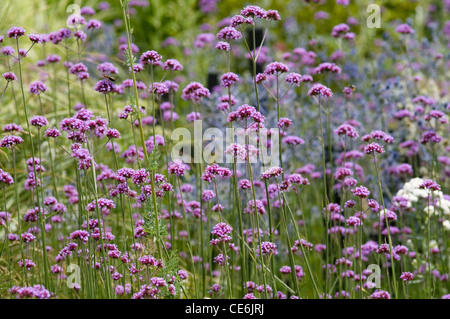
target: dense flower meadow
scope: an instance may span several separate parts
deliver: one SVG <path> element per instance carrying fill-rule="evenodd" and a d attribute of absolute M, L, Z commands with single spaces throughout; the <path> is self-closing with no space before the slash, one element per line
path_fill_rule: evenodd
<path fill-rule="evenodd" d="M 134 21 L 149 1 L 123 0 L 113 10 L 108 2 L 82 7 L 54 30 L 31 31 L 19 25 L 0 25 L 0 102 L 2 107 L 0 141 L 0 298 L 59 298 L 168 299 L 173 298 L 316 299 L 450 299 L 449 269 L 450 193 L 449 93 L 450 1 L 425 6 L 425 24 L 418 26 L 414 19 L 381 21 L 381 32 L 366 26 L 366 20 L 347 15 L 342 21 L 318 6 L 330 1 L 343 10 L 355 0 L 296 1 L 313 12 L 315 25 L 328 20 L 327 32 L 314 31 L 303 22 L 270 9 L 246 4 L 217 23 L 204 24 L 190 31 L 196 36 L 192 44 L 169 36 L 156 47 L 147 47 L 136 35 Z M 198 10 L 214 16 L 219 1 L 200 0 Z M 98 16 L 105 12 L 115 16 L 114 23 L 102 21 Z M 105 36 L 113 43 L 112 51 L 103 43 Z M 366 36 L 366 47 L 357 41 Z"/>

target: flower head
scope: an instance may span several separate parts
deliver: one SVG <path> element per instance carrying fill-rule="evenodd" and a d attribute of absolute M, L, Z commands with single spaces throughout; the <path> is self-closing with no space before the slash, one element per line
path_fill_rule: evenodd
<path fill-rule="evenodd" d="M 36 81 L 31 83 L 29 89 L 30 93 L 35 94 L 39 94 L 48 90 L 48 88 L 43 82 L 39 81 Z"/>
<path fill-rule="evenodd" d="M 397 26 L 396 31 L 397 33 L 406 34 L 413 34 L 414 32 L 414 30 L 407 24 L 401 24 Z"/>
<path fill-rule="evenodd" d="M 30 120 L 30 124 L 32 125 L 40 128 L 41 127 L 48 125 L 48 120 L 43 116 L 32 116 L 34 117 Z"/>
<path fill-rule="evenodd" d="M 231 86 L 239 81 L 239 76 L 236 74 L 232 72 L 228 72 L 228 73 L 223 74 L 221 78 L 222 84 L 223 87 L 226 88 Z"/>
<path fill-rule="evenodd" d="M 268 255 L 274 255 L 278 254 L 278 252 L 277 247 L 275 243 L 264 241 L 266 242 L 261 242 L 261 251 L 260 250 L 259 246 L 257 247 L 256 252 L 256 253 L 258 256 L 262 253 L 263 256 Z"/>
<path fill-rule="evenodd" d="M 17 78 L 13 72 L 7 72 L 2 75 L 5 80 L 9 82 L 16 80 L 17 80 Z"/>
<path fill-rule="evenodd" d="M 370 195 L 370 191 L 365 187 L 364 186 L 360 186 L 351 190 L 354 196 L 357 196 L 362 198 L 366 198 Z"/>
<path fill-rule="evenodd" d="M 266 10 L 265 10 L 258 6 L 252 5 L 251 5 L 244 7 L 240 12 L 242 16 L 247 17 L 257 18 L 261 19 L 265 19 L 267 14 Z"/>
<path fill-rule="evenodd" d="M 311 96 L 331 97 L 333 96 L 331 89 L 321 84 L 317 83 L 315 84 L 314 84 L 308 92 L 308 95 Z"/>
<path fill-rule="evenodd" d="M 24 141 L 21 137 L 13 135 L 9 135 L 0 140 L 0 147 L 5 147 L 11 149 L 20 144 L 24 142 Z"/>
<path fill-rule="evenodd" d="M 266 66 L 264 73 L 268 75 L 274 75 L 276 76 L 282 73 L 290 72 L 289 71 L 289 67 L 284 64 L 280 62 L 273 62 Z"/>
<path fill-rule="evenodd" d="M 184 175 L 186 171 L 190 169 L 188 165 L 178 160 L 176 160 L 169 164 L 168 169 L 169 174 L 177 175 L 178 176 L 182 176 Z"/>
<path fill-rule="evenodd" d="M 139 61 L 143 64 L 156 64 L 162 60 L 162 56 L 157 52 L 153 50 L 149 51 L 147 51 L 142 54 Z"/>
<path fill-rule="evenodd" d="M 285 79 L 286 82 L 292 85 L 296 85 L 298 88 L 302 82 L 302 75 L 299 74 L 294 72 L 292 72 L 288 74 Z"/>
<path fill-rule="evenodd" d="M 12 27 L 7 31 L 6 35 L 8 38 L 12 38 L 17 39 L 20 37 L 24 36 L 26 31 L 24 28 L 18 27 Z"/>
<path fill-rule="evenodd" d="M 368 155 L 377 153 L 381 154 L 385 152 L 383 147 L 377 143 L 370 143 L 364 147 L 364 153 L 368 154 Z"/>
<path fill-rule="evenodd" d="M 207 97 L 207 99 L 210 95 L 210 91 L 201 84 L 202 83 L 196 82 L 191 82 L 184 88 L 182 98 L 186 100 L 190 100 L 194 102 L 199 102 L 202 98 Z"/>
<path fill-rule="evenodd" d="M 228 41 L 233 40 L 237 40 L 242 38 L 242 33 L 236 30 L 235 28 L 231 27 L 226 27 L 222 29 L 217 33 L 217 39 L 222 40 Z"/>

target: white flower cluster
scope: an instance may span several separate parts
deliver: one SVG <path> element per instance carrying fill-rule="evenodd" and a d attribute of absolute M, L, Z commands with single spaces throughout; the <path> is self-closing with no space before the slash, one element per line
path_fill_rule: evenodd
<path fill-rule="evenodd" d="M 440 209 L 446 218 L 446 219 L 443 223 L 443 225 L 446 230 L 450 230 L 450 220 L 448 219 L 450 216 L 450 201 L 447 196 L 445 199 L 445 194 L 441 191 L 433 191 L 433 195 L 435 203 L 433 206 L 429 207 L 427 204 L 428 190 L 419 188 L 424 180 L 420 178 L 414 178 L 404 184 L 403 188 L 398 191 L 396 195 L 401 196 L 408 199 L 409 202 L 408 205 L 411 205 L 420 201 L 424 202 L 425 206 L 423 212 L 428 215 L 431 214 L 439 214 Z"/>

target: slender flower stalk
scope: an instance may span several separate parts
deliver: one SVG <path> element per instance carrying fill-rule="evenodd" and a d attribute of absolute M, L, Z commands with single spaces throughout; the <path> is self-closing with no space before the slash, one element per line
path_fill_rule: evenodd
<path fill-rule="evenodd" d="M 22 225 L 21 220 L 22 222 L 20 211 L 20 193 L 18 187 L 18 182 L 16 164 L 16 158 L 15 147 L 13 147 L 11 151 L 12 151 L 12 160 L 13 164 L 14 180 L 15 197 L 17 204 L 17 221 L 18 225 L 19 233 L 22 233 Z M 25 260 L 25 256 L 24 249 L 23 240 L 20 240 L 20 247 L 22 260 Z M 28 285 L 28 276 L 27 276 L 25 267 L 23 267 L 23 278 L 25 282 L 25 285 Z"/>
<path fill-rule="evenodd" d="M 389 223 L 386 212 L 384 214 L 387 233 L 389 245 L 389 251 L 391 259 L 390 264 L 391 262 L 392 275 L 393 279 L 394 297 L 398 297 L 397 286 L 397 281 L 396 283 L 397 278 L 395 272 L 395 262 L 393 254 L 393 247 L 390 229 Z M 379 168 L 379 164 L 375 154 L 373 156 L 376 168 L 377 180 L 378 188 L 383 209 L 386 209 L 382 188 L 380 177 Z"/>

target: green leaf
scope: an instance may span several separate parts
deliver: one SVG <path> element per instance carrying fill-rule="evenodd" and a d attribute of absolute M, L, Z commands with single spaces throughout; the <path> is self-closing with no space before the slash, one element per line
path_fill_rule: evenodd
<path fill-rule="evenodd" d="M 160 153 L 156 147 L 156 144 L 154 148 L 152 151 L 152 153 L 150 153 L 149 162 L 149 170 L 156 170 L 158 167 L 158 161 L 160 157 L 161 154 Z"/>
<path fill-rule="evenodd" d="M 154 208 L 150 199 L 150 204 L 148 205 L 148 209 L 149 213 L 144 216 L 144 223 L 143 228 L 150 238 L 154 238 L 156 242 L 157 241 L 161 240 L 161 238 L 168 236 L 167 226 L 167 222 L 164 219 L 158 220 L 158 224 L 157 226 L 156 219 L 159 214 L 154 212 Z M 159 210 L 158 205 L 156 205 L 158 212 Z M 158 235 L 158 228 L 159 230 L 159 238 Z"/>

